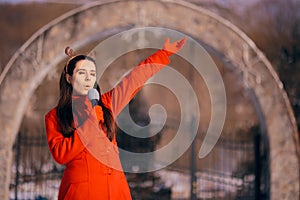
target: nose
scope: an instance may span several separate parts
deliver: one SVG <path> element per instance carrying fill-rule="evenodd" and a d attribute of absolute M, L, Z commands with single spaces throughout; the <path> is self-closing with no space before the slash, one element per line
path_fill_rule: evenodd
<path fill-rule="evenodd" d="M 85 79 L 88 80 L 86 81 L 91 80 L 91 75 L 90 75 L 87 73 Z"/>

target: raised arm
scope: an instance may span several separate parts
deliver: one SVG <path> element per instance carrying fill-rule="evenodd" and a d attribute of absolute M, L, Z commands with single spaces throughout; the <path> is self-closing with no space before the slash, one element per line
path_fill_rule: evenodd
<path fill-rule="evenodd" d="M 117 116 L 120 112 L 129 102 L 145 83 L 145 82 L 155 74 L 169 63 L 169 56 L 179 51 L 184 45 L 186 38 L 184 38 L 175 42 L 171 43 L 170 42 L 169 38 L 167 38 L 164 44 L 163 49 L 159 50 L 155 53 L 143 61 L 129 72 L 114 89 L 102 95 L 102 101 L 107 104 L 110 104 L 114 115 Z"/>

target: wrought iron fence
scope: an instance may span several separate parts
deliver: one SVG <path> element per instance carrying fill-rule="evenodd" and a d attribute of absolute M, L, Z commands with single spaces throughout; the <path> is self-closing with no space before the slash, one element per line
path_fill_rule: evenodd
<path fill-rule="evenodd" d="M 257 134 L 253 134 L 253 141 L 243 141 L 229 140 L 225 138 L 220 139 L 214 149 L 214 153 L 219 155 L 220 160 L 218 166 L 212 166 L 211 158 L 206 158 L 205 165 L 201 167 L 201 170 L 195 170 L 196 183 L 194 186 L 196 189 L 196 199 L 269 199 L 269 170 L 268 159 L 267 138 L 260 135 L 258 131 Z M 14 158 L 10 188 L 10 200 L 44 200 L 57 199 L 57 194 L 64 167 L 55 163 L 51 157 L 44 133 L 37 137 L 29 137 L 19 132 L 17 140 L 14 146 Z M 153 189 L 157 179 L 152 173 L 141 175 L 127 174 L 134 199 L 140 199 L 143 192 L 143 199 L 171 199 L 172 188 L 154 192 Z M 131 183 L 139 180 L 137 179 L 152 181 L 147 190 L 137 184 L 133 187 Z M 189 172 L 179 172 L 185 174 L 189 177 Z"/>
<path fill-rule="evenodd" d="M 42 135 L 34 137 L 29 137 L 19 132 L 16 143 L 13 148 L 14 154 L 14 161 L 12 169 L 12 177 L 10 187 L 10 199 L 21 200 L 44 200 L 57 199 L 57 193 L 60 180 L 61 179 L 64 167 L 57 164 L 52 160 L 48 149 L 47 142 L 45 135 Z"/>

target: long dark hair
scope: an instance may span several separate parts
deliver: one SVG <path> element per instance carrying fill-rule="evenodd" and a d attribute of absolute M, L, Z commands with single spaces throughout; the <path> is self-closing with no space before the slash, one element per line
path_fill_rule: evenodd
<path fill-rule="evenodd" d="M 72 97 L 73 88 L 71 84 L 67 82 L 66 74 L 72 75 L 78 61 L 83 60 L 88 60 L 92 62 L 96 65 L 95 60 L 89 56 L 83 55 L 78 55 L 71 58 L 66 64 L 60 78 L 60 96 L 57 107 L 57 115 L 59 122 L 61 131 L 64 137 L 70 137 L 74 133 L 75 127 L 73 127 Z M 98 105 L 102 107 L 104 119 L 103 125 L 106 130 L 108 138 L 111 140 L 113 139 L 115 132 L 115 122 L 111 110 L 104 105 L 101 98 L 101 92 L 98 83 L 96 88 L 100 95 L 100 99 L 99 100 Z"/>

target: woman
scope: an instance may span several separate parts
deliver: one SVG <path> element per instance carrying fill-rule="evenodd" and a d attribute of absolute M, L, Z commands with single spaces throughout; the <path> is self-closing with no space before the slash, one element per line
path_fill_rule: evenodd
<path fill-rule="evenodd" d="M 115 124 L 114 120 L 121 110 L 126 106 L 136 93 L 148 79 L 169 63 L 168 57 L 174 53 L 178 52 L 184 45 L 186 38 L 172 43 L 167 39 L 162 50 L 159 50 L 142 62 L 127 75 L 122 80 L 117 86 L 108 92 L 101 94 L 99 87 L 96 83 L 96 63 L 91 57 L 83 55 L 73 55 L 71 50 L 66 48 L 66 53 L 71 57 L 67 62 L 61 75 L 60 82 L 60 98 L 57 106 L 46 114 L 45 119 L 47 138 L 49 149 L 55 161 L 66 166 L 60 186 L 58 197 L 59 200 L 80 200 L 84 199 L 95 200 L 130 200 L 131 196 L 127 181 L 123 172 L 119 157 L 115 133 Z M 100 98 L 97 105 L 93 107 L 87 96 L 88 91 L 95 86 L 96 85 Z"/>

